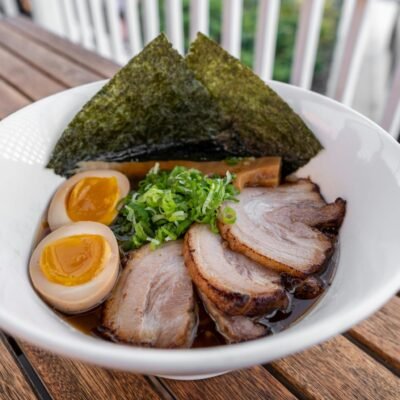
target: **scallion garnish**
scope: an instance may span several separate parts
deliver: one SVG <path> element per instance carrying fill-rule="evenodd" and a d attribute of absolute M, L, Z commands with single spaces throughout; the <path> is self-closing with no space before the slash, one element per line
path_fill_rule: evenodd
<path fill-rule="evenodd" d="M 220 217 L 222 222 L 226 224 L 234 224 L 236 221 L 236 213 L 234 209 L 230 207 L 227 206 L 222 208 Z"/>
<path fill-rule="evenodd" d="M 229 200 L 237 201 L 236 196 L 239 192 L 232 184 L 233 176 L 228 172 L 225 177 L 213 176 L 207 176 L 195 169 L 188 169 L 177 165 L 172 171 L 159 171 L 157 164 L 139 184 L 138 190 L 130 193 L 120 204 L 119 214 L 112 228 L 117 237 L 122 244 L 124 249 L 132 249 L 137 248 L 146 243 L 150 243 L 154 249 L 165 242 L 181 238 L 193 222 L 208 224 L 213 232 L 218 233 L 216 222 L 218 211 L 223 202 Z M 235 211 L 230 207 L 225 207 L 221 210 L 220 217 L 224 223 L 234 223 L 236 218 Z"/>

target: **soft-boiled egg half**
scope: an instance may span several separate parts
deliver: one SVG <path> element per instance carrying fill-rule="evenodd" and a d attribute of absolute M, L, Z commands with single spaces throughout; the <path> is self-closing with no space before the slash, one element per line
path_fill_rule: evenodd
<path fill-rule="evenodd" d="M 61 185 L 55 194 L 50 204 L 48 212 L 48 222 L 51 230 L 54 230 L 62 226 L 73 222 L 84 221 L 93 221 L 109 225 L 113 222 L 117 214 L 117 205 L 120 200 L 128 194 L 130 187 L 128 178 L 124 175 L 116 171 L 108 170 L 98 170 L 79 173 L 67 180 Z"/>
<path fill-rule="evenodd" d="M 120 262 L 118 244 L 110 228 L 103 224 L 95 222 L 77 222 L 60 228 L 52 232 L 41 241 L 32 254 L 29 266 L 30 277 L 35 288 L 50 305 L 57 309 L 66 313 L 77 313 L 86 311 L 93 308 L 102 302 L 112 290 L 118 277 Z"/>

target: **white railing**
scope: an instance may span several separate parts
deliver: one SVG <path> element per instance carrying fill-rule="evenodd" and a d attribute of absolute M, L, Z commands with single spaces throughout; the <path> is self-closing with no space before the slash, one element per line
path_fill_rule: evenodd
<path fill-rule="evenodd" d="M 70 0 L 31 0 L 34 20 L 41 25 L 81 45 L 121 64 L 137 53 L 160 32 L 160 22 L 164 23 L 166 33 L 175 47 L 180 53 L 184 53 L 185 36 L 183 22 L 183 0 L 177 0 Z M 399 10 L 400 4 L 394 0 L 342 0 L 342 8 L 333 58 L 327 86 L 327 95 L 348 105 L 358 107 L 354 102 L 354 94 L 365 90 L 367 82 L 358 82 L 363 63 L 367 42 L 371 34 L 371 24 L 374 20 L 374 11 L 370 11 L 379 4 L 392 3 L 393 15 Z M 290 82 L 307 89 L 311 87 L 314 70 L 325 0 L 304 0 L 301 2 Z M 279 23 L 280 0 L 259 0 L 257 18 L 255 24 L 254 71 L 264 79 L 271 79 L 274 65 L 278 23 Z M 243 0 L 220 0 L 222 4 L 221 31 L 221 45 L 235 56 L 240 57 L 241 51 Z M 396 74 L 379 79 L 384 86 L 386 82 L 392 82 L 386 95 L 379 95 L 382 106 L 381 117 L 375 117 L 392 135 L 398 137 L 400 130 L 400 64 Z M 192 40 L 198 31 L 208 34 L 209 30 L 210 8 L 209 0 L 191 0 L 189 8 L 190 23 L 188 35 Z M 0 0 L 1 10 L 7 15 L 16 15 L 18 11 L 15 0 Z M 394 17 L 378 28 L 389 32 L 396 22 Z M 164 21 L 160 21 L 160 15 L 164 16 Z M 376 97 L 375 93 L 368 93 Z"/>
<path fill-rule="evenodd" d="M 300 12 L 299 20 L 296 38 L 294 58 L 290 83 L 308 89 L 312 86 L 311 85 L 314 69 L 317 51 L 324 4 L 324 0 L 309 0 L 303 2 Z"/>

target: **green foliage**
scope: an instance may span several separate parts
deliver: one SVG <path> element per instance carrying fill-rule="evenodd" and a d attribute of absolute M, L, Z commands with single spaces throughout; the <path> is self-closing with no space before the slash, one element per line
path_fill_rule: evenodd
<path fill-rule="evenodd" d="M 297 0 L 281 0 L 280 21 L 278 28 L 275 65 L 273 78 L 280 81 L 288 82 L 290 78 L 299 13 L 299 9 L 301 1 Z M 323 93 L 326 83 L 334 48 L 339 17 L 339 12 L 342 0 L 326 0 L 321 28 L 318 48 L 315 66 L 314 75 L 313 89 Z"/>
<path fill-rule="evenodd" d="M 276 50 L 276 56 L 273 75 L 273 79 L 285 82 L 288 82 L 290 78 L 291 69 L 293 57 L 295 40 L 298 20 L 299 16 L 299 2 L 295 0 L 281 0 L 280 19 L 278 26 Z"/>

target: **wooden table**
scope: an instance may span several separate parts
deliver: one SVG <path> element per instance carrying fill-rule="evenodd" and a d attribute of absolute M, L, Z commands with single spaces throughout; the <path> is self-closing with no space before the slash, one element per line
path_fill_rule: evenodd
<path fill-rule="evenodd" d="M 311 349 L 264 366 L 259 366 L 203 381 L 181 382 L 109 370 L 88 365 L 56 356 L 0 333 L 0 393 L 1 399 L 112 399 L 258 399 L 400 399 L 400 297 L 395 297 L 371 318 L 344 334 Z M 119 69 L 115 64 L 45 31 L 24 18 L 0 20 L 0 119 L 34 101 L 65 89 L 112 76 Z"/>

